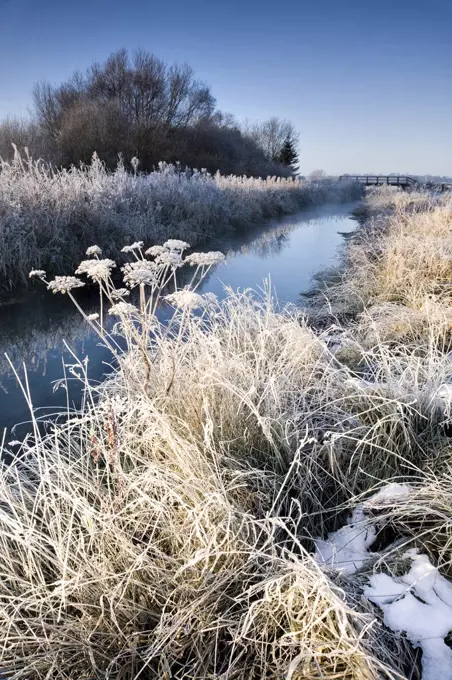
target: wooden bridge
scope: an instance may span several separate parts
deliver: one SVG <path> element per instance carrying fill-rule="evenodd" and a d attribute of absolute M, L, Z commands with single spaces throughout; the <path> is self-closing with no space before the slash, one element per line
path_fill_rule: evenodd
<path fill-rule="evenodd" d="M 430 189 L 438 191 L 443 191 L 452 190 L 452 183 L 430 183 L 424 184 L 413 177 L 409 176 L 391 175 L 387 176 L 377 175 L 350 175 L 346 174 L 339 177 L 339 180 L 350 180 L 364 184 L 366 186 L 375 186 L 384 185 L 397 186 L 403 189 L 413 188 L 417 187 Z"/>

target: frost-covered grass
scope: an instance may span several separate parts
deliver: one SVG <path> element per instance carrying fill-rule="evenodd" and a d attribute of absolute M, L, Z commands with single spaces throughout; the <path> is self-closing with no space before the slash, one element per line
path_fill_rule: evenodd
<path fill-rule="evenodd" d="M 341 280 L 323 290 L 319 299 L 318 315 L 336 319 L 355 318 L 358 323 L 360 337 L 367 340 L 369 346 L 378 341 L 387 342 L 402 340 L 420 344 L 435 334 L 444 348 L 449 345 L 452 320 L 451 310 L 452 250 L 452 194 L 445 194 L 432 197 L 425 193 L 390 192 L 382 190 L 371 192 L 365 206 L 387 206 L 389 212 L 382 217 L 380 213 L 367 220 L 347 246 Z M 328 305 L 324 304 L 326 294 Z"/>
<path fill-rule="evenodd" d="M 300 679 L 358 680 L 451 678 L 448 626 L 451 619 L 452 473 L 450 438 L 452 367 L 443 328 L 432 320 L 415 342 L 402 335 L 383 341 L 377 325 L 372 343 L 359 318 L 341 326 L 318 308 L 314 319 L 329 320 L 329 327 L 317 326 L 293 307 L 278 312 L 271 294 L 229 293 L 223 301 L 198 293 L 197 284 L 222 257 L 219 253 L 185 255 L 188 243 L 172 240 L 162 247 L 133 243 L 125 250 L 130 262 L 121 270 L 127 286 L 118 290 L 111 277 L 115 265 L 95 248 L 78 268 L 79 274 L 49 281 L 44 273 L 35 274 L 53 290 L 69 295 L 88 278 L 100 283 L 103 312 L 119 321 L 112 334 L 99 318 L 78 310 L 111 351 L 118 368 L 109 380 L 97 389 L 89 386 L 83 359 L 72 370 L 87 386 L 82 412 L 43 435 L 34 419 L 30 438 L 20 445 L 3 443 L 11 460 L 0 473 L 0 638 L 0 671 L 8 678 L 192 678 L 197 680 Z M 165 283 L 178 279 L 184 261 L 192 265 L 193 284 L 166 294 Z M 394 217 L 375 232 L 380 254 L 396 232 Z M 447 200 L 426 213 L 431 222 L 438 218 L 437 247 L 441 247 Z M 168 324 L 157 322 L 156 304 L 167 302 L 175 311 Z M 349 249 L 369 249 L 374 242 L 360 233 Z M 118 348 L 116 332 L 126 341 L 127 350 Z M 405 215 L 402 211 L 399 231 L 404 237 Z M 366 299 L 368 315 L 372 314 L 372 299 Z"/>
<path fill-rule="evenodd" d="M 333 180 L 303 181 L 271 177 L 264 179 L 217 175 L 213 177 L 204 172 L 181 172 L 176 166 L 161 164 L 158 171 L 148 174 L 129 174 L 120 162 L 115 172 L 108 172 L 95 155 L 90 166 L 60 170 L 53 169 L 43 162 L 21 157 L 17 151 L 13 162 L 0 161 L 0 287 L 7 288 L 26 283 L 30 268 L 45 268 L 55 274 L 62 274 L 77 263 L 91 243 L 98 242 L 109 257 L 116 257 L 123 244 L 142 239 L 159 244 L 170 237 L 188 239 L 194 247 L 207 237 L 221 234 L 230 226 L 244 225 L 277 215 L 293 213 L 305 206 L 324 202 L 353 200 L 361 194 L 358 186 Z"/>

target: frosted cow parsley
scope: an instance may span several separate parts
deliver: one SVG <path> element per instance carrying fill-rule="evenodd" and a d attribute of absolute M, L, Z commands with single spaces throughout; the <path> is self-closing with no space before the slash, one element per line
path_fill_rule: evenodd
<path fill-rule="evenodd" d="M 130 245 L 124 246 L 121 251 L 122 252 L 126 253 L 133 252 L 133 251 L 141 249 L 144 245 L 142 241 L 138 241 L 140 242 L 135 242 Z"/>
<path fill-rule="evenodd" d="M 202 296 L 196 293 L 189 290 L 181 290 L 168 295 L 164 297 L 172 306 L 183 309 L 188 309 L 192 310 L 205 306 L 205 301 Z"/>
<path fill-rule="evenodd" d="M 212 251 L 205 253 L 194 253 L 186 257 L 185 262 L 191 266 L 204 267 L 209 267 L 222 262 L 225 260 L 224 254 L 218 251 Z"/>
<path fill-rule="evenodd" d="M 155 245 L 147 249 L 145 254 L 150 256 L 157 257 L 163 254 L 167 253 L 167 249 L 163 246 L 159 245 Z"/>
<path fill-rule="evenodd" d="M 181 240 L 175 239 L 168 239 L 163 245 L 163 247 L 168 249 L 177 251 L 182 252 L 191 247 L 188 243 Z"/>
<path fill-rule="evenodd" d="M 38 278 L 43 279 L 46 275 L 46 274 L 45 270 L 31 270 L 29 273 L 29 278 Z"/>
<path fill-rule="evenodd" d="M 75 273 L 78 274 L 85 274 L 93 280 L 97 282 L 109 278 L 111 271 L 117 265 L 112 259 L 105 259 L 101 260 L 95 259 L 93 260 L 86 260 L 81 262 Z"/>
<path fill-rule="evenodd" d="M 100 247 L 96 245 L 95 245 L 88 247 L 88 249 L 86 251 L 86 255 L 91 256 L 100 256 L 102 253 L 102 251 Z"/>
<path fill-rule="evenodd" d="M 139 260 L 139 261 L 128 263 L 122 268 L 124 274 L 123 281 L 131 288 L 140 284 L 151 285 L 157 283 L 158 279 L 158 274 L 156 266 L 154 263 L 147 261 Z"/>
<path fill-rule="evenodd" d="M 114 305 L 108 310 L 108 314 L 114 316 L 129 316 L 134 313 L 137 312 L 137 308 L 133 305 L 129 303 L 121 301 Z"/>
<path fill-rule="evenodd" d="M 61 292 L 63 295 L 75 288 L 80 288 L 86 285 L 79 279 L 73 276 L 56 276 L 54 280 L 48 283 L 47 288 L 54 293 Z"/>

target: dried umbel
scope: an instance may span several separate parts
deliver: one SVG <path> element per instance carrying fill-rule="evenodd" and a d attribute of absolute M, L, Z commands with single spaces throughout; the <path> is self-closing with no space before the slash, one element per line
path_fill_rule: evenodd
<path fill-rule="evenodd" d="M 123 302 L 119 302 L 114 305 L 108 310 L 108 314 L 112 316 L 121 316 L 119 317 L 129 316 L 138 312 L 137 308 L 133 305 L 129 303 Z"/>
<path fill-rule="evenodd" d="M 190 245 L 186 242 L 181 240 L 175 239 L 168 239 L 163 245 L 164 248 L 181 252 L 190 248 Z"/>
<path fill-rule="evenodd" d="M 165 252 L 157 256 L 155 260 L 156 264 L 166 267 L 170 267 L 171 269 L 175 269 L 183 266 L 184 262 L 180 253 L 176 251 L 165 251 Z"/>
<path fill-rule="evenodd" d="M 29 278 L 38 278 L 42 279 L 45 278 L 46 274 L 45 270 L 31 270 L 29 273 Z"/>
<path fill-rule="evenodd" d="M 123 277 L 124 283 L 131 288 L 142 284 L 147 285 L 157 284 L 158 280 L 158 270 L 155 263 L 144 260 L 139 260 L 135 262 L 128 263 L 122 267 Z"/>
<path fill-rule="evenodd" d="M 78 274 L 85 274 L 94 281 L 99 282 L 107 279 L 110 277 L 112 269 L 116 267 L 116 263 L 110 259 L 105 259 L 101 260 L 97 259 L 87 260 L 81 262 L 75 273 Z"/>
<path fill-rule="evenodd" d="M 140 242 L 135 242 L 122 248 L 121 252 L 125 253 L 134 252 L 135 250 L 139 250 L 144 247 L 142 246 L 144 245 L 142 241 L 138 241 Z"/>
<path fill-rule="evenodd" d="M 130 290 L 129 290 L 125 288 L 118 288 L 120 289 L 116 289 L 111 292 L 111 298 L 116 299 L 120 300 L 125 297 L 130 295 Z"/>
<path fill-rule="evenodd" d="M 95 245 L 88 247 L 88 249 L 86 251 L 86 255 L 91 256 L 100 256 L 102 253 L 102 251 L 100 247 L 96 245 Z"/>
<path fill-rule="evenodd" d="M 185 259 L 185 263 L 192 265 L 190 266 L 204 267 L 208 267 L 224 262 L 225 258 L 224 254 L 218 251 L 212 251 L 205 253 L 195 253 L 188 255 Z"/>
<path fill-rule="evenodd" d="M 168 303 L 177 308 L 193 310 L 205 306 L 206 302 L 200 294 L 187 290 L 181 290 L 168 295 L 164 298 Z"/>
<path fill-rule="evenodd" d="M 56 276 L 55 279 L 47 284 L 47 288 L 54 293 L 61 292 L 59 293 L 65 294 L 69 292 L 75 288 L 79 288 L 85 286 L 84 282 L 77 278 L 73 276 Z"/>
<path fill-rule="evenodd" d="M 145 250 L 145 254 L 150 256 L 157 257 L 163 254 L 167 253 L 167 249 L 164 246 L 160 245 L 155 245 Z"/>

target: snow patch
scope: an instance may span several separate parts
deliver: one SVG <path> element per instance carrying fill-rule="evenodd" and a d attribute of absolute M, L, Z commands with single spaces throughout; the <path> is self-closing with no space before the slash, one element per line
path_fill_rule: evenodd
<path fill-rule="evenodd" d="M 364 506 L 373 506 L 382 503 L 388 504 L 388 502 L 408 496 L 412 492 L 412 488 L 409 484 L 388 483 L 366 501 Z"/>
<path fill-rule="evenodd" d="M 363 505 L 356 508 L 344 527 L 335 532 L 329 534 L 326 540 L 320 539 L 315 539 L 316 552 L 315 556 L 318 562 L 341 571 L 346 574 L 352 574 L 361 568 L 368 557 L 368 549 L 376 539 L 376 530 L 373 525 L 369 525 L 368 520 L 365 516 Z"/>
<path fill-rule="evenodd" d="M 405 633 L 413 646 L 422 648 L 422 680 L 452 680 L 452 651 L 446 643 L 445 638 L 452 629 L 452 583 L 443 577 L 425 554 L 419 554 L 417 549 L 410 549 L 403 554 L 411 560 L 411 566 L 405 575 L 395 577 L 382 573 L 372 575 L 363 591 L 365 596 L 383 610 L 385 626 L 396 633 Z M 332 533 L 324 540 L 319 538 L 315 540 L 316 549 L 315 558 L 320 563 L 350 575 L 361 569 L 369 556 L 369 547 L 374 543 L 378 528 L 378 517 L 369 517 L 366 511 L 394 504 L 407 497 L 413 490 L 409 485 L 391 483 L 385 486 L 355 509 L 344 527 Z"/>
<path fill-rule="evenodd" d="M 404 632 L 413 645 L 422 649 L 422 680 L 452 680 L 452 651 L 446 644 L 444 638 L 452 629 L 452 583 L 446 580 L 431 563 L 427 555 L 419 554 L 415 548 L 405 552 L 405 556 L 412 559 L 411 567 L 407 574 L 400 577 L 392 577 L 386 574 L 375 574 L 370 579 L 370 585 L 364 589 L 364 595 L 383 610 L 385 626 L 398 633 Z"/>
<path fill-rule="evenodd" d="M 330 533 L 326 539 L 315 538 L 316 551 L 315 556 L 318 562 L 333 568 L 346 574 L 352 574 L 361 569 L 365 562 L 369 557 L 369 550 L 376 538 L 377 532 L 376 522 L 370 523 L 369 518 L 366 514 L 366 509 L 375 507 L 381 504 L 386 505 L 392 501 L 405 497 L 411 492 L 411 486 L 394 483 L 390 483 L 357 507 L 347 521 L 347 525 L 335 532 Z"/>

